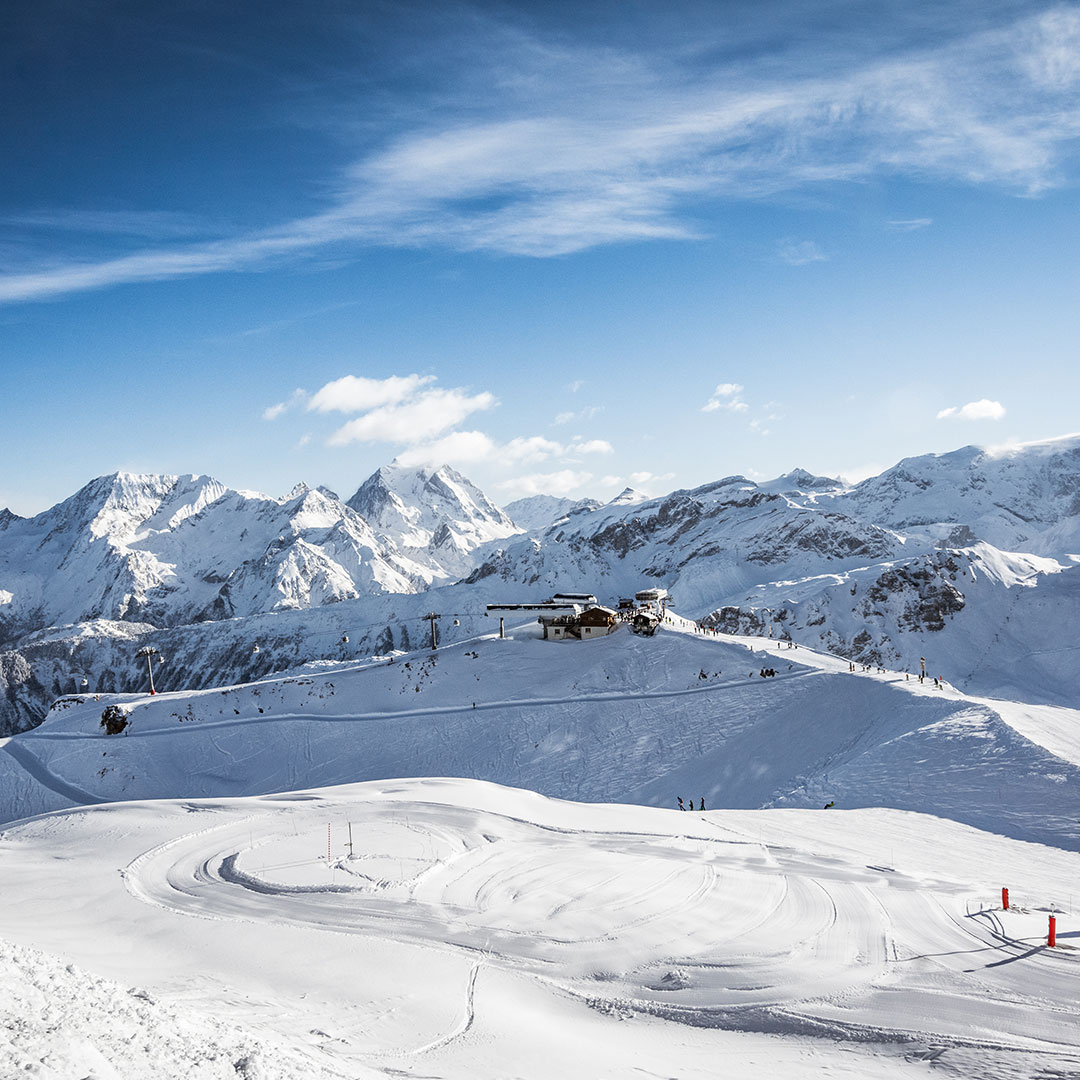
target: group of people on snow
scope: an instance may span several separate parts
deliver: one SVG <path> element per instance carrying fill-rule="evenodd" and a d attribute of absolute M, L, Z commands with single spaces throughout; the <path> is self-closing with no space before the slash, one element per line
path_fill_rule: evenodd
<path fill-rule="evenodd" d="M 682 797 L 677 797 L 678 809 L 684 811 L 688 810 L 692 811 L 696 810 L 705 811 L 705 801 L 703 795 L 700 800 L 700 806 L 695 808 L 693 798 L 689 799 L 689 805 L 684 805 L 684 801 Z"/>

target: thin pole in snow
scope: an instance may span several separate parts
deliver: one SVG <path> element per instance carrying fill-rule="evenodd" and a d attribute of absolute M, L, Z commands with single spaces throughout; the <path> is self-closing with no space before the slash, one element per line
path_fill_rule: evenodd
<path fill-rule="evenodd" d="M 331 824 L 328 822 L 327 831 L 327 861 L 329 866 L 331 859 Z"/>
<path fill-rule="evenodd" d="M 352 822 L 349 820 L 348 827 L 348 845 L 350 859 L 353 855 L 352 826 Z"/>

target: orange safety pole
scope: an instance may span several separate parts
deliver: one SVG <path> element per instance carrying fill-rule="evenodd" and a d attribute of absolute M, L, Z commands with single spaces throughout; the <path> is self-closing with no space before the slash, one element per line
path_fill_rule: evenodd
<path fill-rule="evenodd" d="M 1056 920 L 1055 916 L 1051 915 L 1049 917 L 1048 934 L 1048 941 L 1047 943 L 1049 947 L 1056 947 Z"/>
<path fill-rule="evenodd" d="M 1002 899 L 1002 906 L 1003 910 L 1009 910 L 1009 891 L 1007 887 L 1003 887 L 1001 891 Z"/>

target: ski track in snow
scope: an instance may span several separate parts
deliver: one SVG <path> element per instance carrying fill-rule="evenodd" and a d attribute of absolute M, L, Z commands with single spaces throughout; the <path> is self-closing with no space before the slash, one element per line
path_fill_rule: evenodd
<path fill-rule="evenodd" d="M 497 710 L 572 705 L 587 703 L 607 704 L 627 701 L 660 700 L 720 692 L 745 685 L 743 680 L 727 680 L 700 687 L 662 691 L 580 693 L 570 696 L 497 700 L 458 705 L 438 706 L 375 712 L 318 713 L 286 712 L 224 720 L 201 721 L 196 728 L 187 728 L 187 732 L 197 733 L 222 728 L 232 728 L 297 720 L 314 723 L 367 722 L 382 722 Z M 83 739 L 86 735 L 76 732 L 35 730 L 35 737 L 50 740 Z M 141 731 L 132 731 L 126 737 L 136 739 L 176 736 L 178 732 L 172 729 L 158 728 Z M 771 682 L 817 677 L 820 673 L 813 670 L 778 674 Z"/>
<path fill-rule="evenodd" d="M 95 795 L 63 779 L 41 762 L 25 743 L 10 738 L 0 743 L 0 749 L 5 751 L 36 781 L 52 791 L 78 805 L 102 804 L 110 800 Z"/>
<path fill-rule="evenodd" d="M 1079 747 L 1075 710 L 973 698 L 889 672 L 849 672 L 845 660 L 761 639 L 668 632 L 650 643 L 626 635 L 578 647 L 483 641 L 403 662 L 135 702 L 131 726 L 118 738 L 98 731 L 99 703 L 60 711 L 55 724 L 0 744 L 13 804 L 49 795 L 88 806 L 11 824 L 0 839 L 16 856 L 0 878 L 25 943 L 48 945 L 51 930 L 31 913 L 37 891 L 62 906 L 58 942 L 101 962 L 81 914 L 69 918 L 62 896 L 88 911 L 124 911 L 116 940 L 124 950 L 169 938 L 201 952 L 213 1001 L 302 1055 L 314 1050 L 346 1075 L 557 1076 L 577 1052 L 568 1040 L 560 1071 L 514 1056 L 538 1003 L 583 1038 L 610 1033 L 581 1075 L 629 1075 L 645 1044 L 624 1052 L 625 1069 L 604 1072 L 599 1062 L 632 1035 L 619 1021 L 636 1019 L 656 1047 L 648 1075 L 706 1075 L 723 1038 L 769 1039 L 768 1062 L 797 1057 L 789 1071 L 745 1067 L 734 1076 L 893 1076 L 896 1060 L 967 1079 L 1080 1075 L 1080 959 L 1071 922 L 1063 922 L 1057 951 L 1044 947 L 1048 911 L 1072 912 L 1080 856 L 1070 851 Z M 723 810 L 690 814 L 598 802 L 632 777 L 638 799 L 704 790 L 729 757 L 751 770 L 781 762 L 757 787 L 725 772 L 722 783 L 756 805 L 797 767 L 807 771 L 790 798 L 819 806 L 834 782 L 872 803 L 918 783 L 906 810 Z M 237 991 L 213 965 L 224 934 L 267 954 L 234 959 L 249 980 L 279 951 L 315 968 L 372 952 L 387 966 L 364 995 L 328 978 L 323 1002 L 269 996 L 261 981 Z M 599 800 L 586 806 L 469 780 L 397 780 L 245 798 L 244 783 L 307 788 L 328 769 L 395 768 L 397 746 L 426 768 L 473 769 Z M 192 791 L 191 775 L 217 798 L 97 807 L 96 779 L 115 793 Z M 518 698 L 551 656 L 568 666 L 542 690 L 573 687 L 574 693 Z M 69 875 L 94 856 L 105 861 L 97 883 L 82 896 Z M 679 1054 L 697 1038 L 689 1072 L 663 1072 L 665 1053 Z M 1000 877 L 1023 899 L 1003 913 L 995 894 Z M 420 686 L 447 703 L 404 709 Z M 484 1048 L 501 1039 L 511 1056 L 489 1061 Z M 491 698 L 471 704 L 480 671 Z M 211 824 L 192 831 L 187 813 L 214 816 Z M 793 664 L 771 679 L 746 669 Z"/>
<path fill-rule="evenodd" d="M 205 919 L 262 922 L 463 950 L 480 958 L 471 968 L 461 1022 L 411 1053 L 435 1051 L 465 1033 L 473 1023 L 475 982 L 482 962 L 528 972 L 581 998 L 698 1026 L 770 1031 L 779 1024 L 861 1041 L 930 1038 L 956 1046 L 1015 1047 L 1064 1055 L 1080 1068 L 1080 1018 L 1075 1007 L 1080 968 L 1071 953 L 1052 954 L 1037 942 L 1011 937 L 984 898 L 968 896 L 962 883 L 928 882 L 891 871 L 754 841 L 730 827 L 714 838 L 583 829 L 561 830 L 515 816 L 425 802 L 268 806 L 239 819 L 182 835 L 140 855 L 123 872 L 128 891 L 146 903 Z M 330 814 L 344 814 L 375 860 L 383 851 L 384 877 L 364 883 L 325 881 L 329 869 L 295 857 L 303 850 L 294 834 L 317 832 Z M 391 851 L 419 850 L 422 872 L 412 874 Z M 341 868 L 361 860 L 356 851 Z M 982 1022 L 971 1030 L 973 1009 Z"/>

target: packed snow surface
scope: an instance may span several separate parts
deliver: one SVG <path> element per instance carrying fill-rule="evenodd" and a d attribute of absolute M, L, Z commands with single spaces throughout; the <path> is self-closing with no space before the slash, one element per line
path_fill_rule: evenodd
<path fill-rule="evenodd" d="M 359 1077 L 783 1077 L 1064 1077 L 1080 1074 L 1080 984 L 1076 887 L 1080 874 L 1080 716 L 1066 708 L 975 698 L 895 670 L 854 670 L 841 659 L 765 638 L 712 636 L 672 614 L 657 638 L 637 638 L 624 628 L 597 642 L 542 642 L 531 625 L 439 649 L 362 663 L 325 662 L 244 686 L 150 696 L 80 696 L 59 701 L 40 728 L 0 742 L 4 829 L 0 834 L 0 992 L 10 1005 L 0 1037 L 0 1075 L 68 1079 Z M 125 729 L 108 736 L 99 720 L 109 704 L 125 713 Z M 1050 915 L 1057 919 L 1057 947 L 1046 946 Z M 676 797 L 707 807 L 677 811 Z"/>
<path fill-rule="evenodd" d="M 0 834 L 0 879 L 6 902 L 1 989 L 20 1006 L 0 1044 L 0 1074 L 52 1077 L 706 1076 L 763 1077 L 1066 1076 L 1080 1070 L 1080 975 L 1071 908 L 1080 855 L 1010 840 L 935 817 L 889 810 L 680 811 L 619 805 L 566 803 L 477 781 L 429 779 L 380 782 L 257 798 L 118 804 L 57 813 L 18 823 Z M 1045 947 L 1049 912 L 1059 918 L 1058 947 Z M 1012 908 L 1001 910 L 1001 884 L 1012 886 Z"/>

